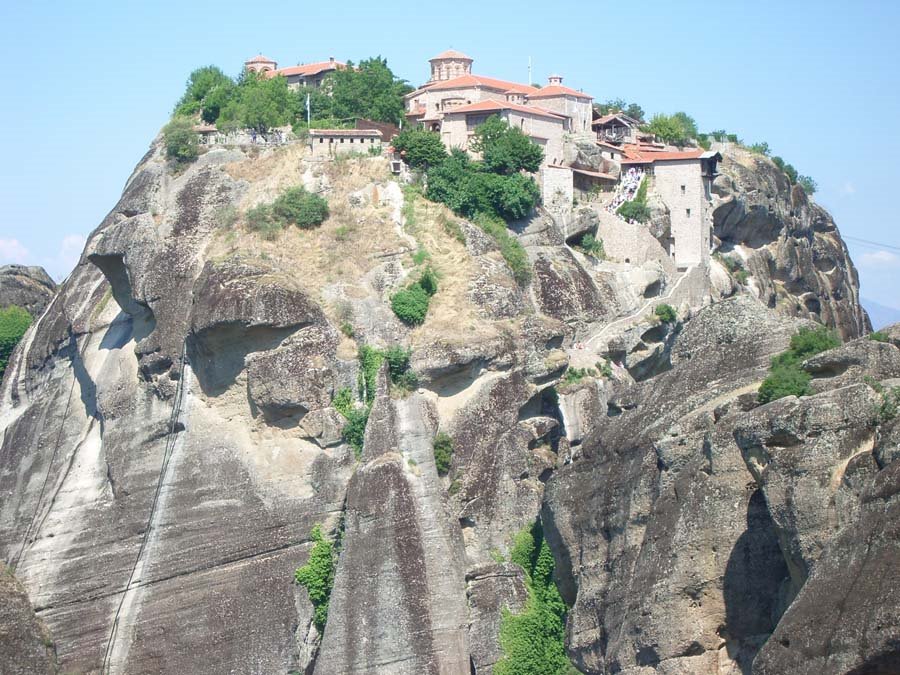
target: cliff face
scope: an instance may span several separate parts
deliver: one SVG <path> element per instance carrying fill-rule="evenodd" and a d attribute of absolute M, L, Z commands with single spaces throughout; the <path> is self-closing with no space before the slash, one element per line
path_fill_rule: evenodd
<path fill-rule="evenodd" d="M 37 317 L 48 304 L 57 286 L 43 268 L 35 266 L 28 267 L 21 265 L 5 265 L 0 268 L 0 309 L 14 304 L 26 309 L 32 317 Z"/>
<path fill-rule="evenodd" d="M 872 331 L 868 317 L 858 302 L 858 275 L 832 218 L 823 208 L 811 201 L 799 185 L 791 186 L 785 174 L 769 159 L 742 149 L 730 146 L 723 150 L 723 161 L 719 166 L 720 176 L 715 180 L 714 232 L 722 253 L 740 256 L 752 278 L 751 291 L 777 312 L 791 316 L 810 319 L 836 327 L 845 340 Z"/>
<path fill-rule="evenodd" d="M 853 394 L 857 413 L 878 396 L 861 377 L 893 378 L 896 346 L 861 341 L 816 368 L 817 396 L 754 408 L 755 391 L 769 362 L 800 324 L 791 312 L 774 312 L 714 269 L 678 274 L 650 232 L 633 232 L 640 249 L 601 263 L 565 245 L 572 233 L 617 225 L 589 207 L 568 218 L 537 217 L 519 228 L 535 271 L 529 287 L 517 286 L 492 238 L 433 204 L 405 199 L 381 157 L 312 162 L 297 145 L 257 152 L 216 148 L 176 175 L 155 148 L 140 162 L 115 208 L 88 240 L 83 260 L 15 351 L 3 383 L 0 474 L 0 556 L 9 561 L 53 635 L 64 671 L 150 672 L 489 673 L 502 655 L 498 636 L 503 610 L 522 611 L 528 595 L 524 571 L 508 560 L 515 534 L 540 520 L 556 561 L 557 584 L 570 609 L 566 635 L 568 654 L 583 672 L 747 672 L 750 662 L 763 673 L 812 657 L 824 673 L 839 653 L 841 664 L 889 663 L 897 630 L 888 611 L 878 630 L 841 643 L 814 641 L 818 593 L 847 569 L 847 557 L 867 531 L 873 554 L 853 560 L 869 576 L 891 559 L 890 524 L 893 431 L 880 424 L 870 444 L 864 422 L 831 406 L 814 419 L 818 403 Z M 400 394 L 381 369 L 359 460 L 340 434 L 345 421 L 331 402 L 343 388 L 358 392 L 360 346 L 409 346 L 419 386 Z M 298 183 L 327 197 L 333 215 L 316 230 L 288 229 L 271 242 L 230 223 L 231 208 L 241 212 Z M 307 561 L 315 524 L 341 541 L 325 634 L 319 636 L 306 590 L 292 583 L 294 569 Z M 425 324 L 410 330 L 391 313 L 388 297 L 417 275 L 413 254 L 422 247 L 440 278 Z M 865 327 L 849 260 L 834 258 L 848 294 L 819 315 L 847 336 Z M 431 443 L 439 430 L 452 436 L 455 448 L 448 476 L 438 476 Z M 591 368 L 605 356 L 615 360 L 610 376 L 559 382 L 568 364 Z M 863 631 L 867 600 L 852 597 L 830 621 L 837 631 L 845 619 Z M 659 301 L 677 305 L 685 322 L 661 326 L 649 316 Z M 813 235 L 772 227 L 774 240 L 805 251 Z M 863 589 L 873 599 L 891 579 L 883 573 Z M 784 496 L 796 484 L 804 500 Z M 760 287 L 767 277 L 750 263 Z"/>

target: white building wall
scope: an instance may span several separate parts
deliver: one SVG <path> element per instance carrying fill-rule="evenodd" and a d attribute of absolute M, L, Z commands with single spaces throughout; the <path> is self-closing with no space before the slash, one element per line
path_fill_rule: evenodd
<path fill-rule="evenodd" d="M 344 136 L 338 137 L 310 136 L 310 144 L 313 157 L 320 158 L 355 152 L 360 153 L 367 153 L 371 147 L 381 148 L 381 139 L 370 136 Z"/>
<path fill-rule="evenodd" d="M 574 200 L 573 179 L 573 172 L 569 168 L 550 166 L 544 166 L 541 170 L 541 189 L 543 206 L 551 210 L 566 210 L 571 208 Z"/>
<path fill-rule="evenodd" d="M 544 151 L 544 164 L 559 164 L 563 159 L 563 120 L 539 116 L 511 110 L 506 110 L 499 113 L 510 125 L 518 128 L 538 144 Z M 468 143 L 475 128 L 469 128 L 465 113 L 449 113 L 442 119 L 441 138 L 448 150 L 455 148 L 468 150 Z M 483 113 L 484 118 L 491 113 Z"/>
<path fill-rule="evenodd" d="M 593 135 L 591 126 L 592 120 L 592 112 L 591 101 L 573 96 L 553 96 L 555 97 L 529 99 L 529 105 L 533 105 L 571 118 L 571 133 Z"/>
<path fill-rule="evenodd" d="M 678 267 L 685 267 L 708 262 L 711 236 L 708 215 L 708 204 L 705 193 L 700 160 L 658 161 L 654 163 L 655 189 L 669 209 L 674 251 L 671 252 Z"/>

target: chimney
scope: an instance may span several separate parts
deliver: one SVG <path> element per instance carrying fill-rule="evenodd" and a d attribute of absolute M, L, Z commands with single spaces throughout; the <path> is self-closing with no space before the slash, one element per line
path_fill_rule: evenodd
<path fill-rule="evenodd" d="M 554 74 L 548 77 L 548 83 L 550 86 L 557 85 L 561 85 L 563 80 L 562 76 Z"/>
<path fill-rule="evenodd" d="M 330 63 L 333 64 L 334 64 L 335 60 L 333 56 L 330 56 L 329 59 Z"/>

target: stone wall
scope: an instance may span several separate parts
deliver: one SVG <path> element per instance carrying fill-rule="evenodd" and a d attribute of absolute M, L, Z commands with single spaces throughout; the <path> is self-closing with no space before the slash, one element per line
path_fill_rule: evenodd
<path fill-rule="evenodd" d="M 654 186 L 656 191 L 668 207 L 670 211 L 672 237 L 674 241 L 674 258 L 677 266 L 684 267 L 708 261 L 710 244 L 710 224 L 707 218 L 707 202 L 701 171 L 701 162 L 697 160 L 682 160 L 678 161 L 655 162 L 654 166 L 655 178 Z"/>
<path fill-rule="evenodd" d="M 381 139 L 372 136 L 364 130 L 360 130 L 360 134 L 349 134 L 338 136 L 311 136 L 309 140 L 313 157 L 319 158 L 355 152 L 368 153 L 370 148 L 375 147 L 381 148 Z"/>
<path fill-rule="evenodd" d="M 542 199 L 544 206 L 550 210 L 559 210 L 570 209 L 573 203 L 573 172 L 570 168 L 551 166 L 546 166 L 541 169 Z"/>

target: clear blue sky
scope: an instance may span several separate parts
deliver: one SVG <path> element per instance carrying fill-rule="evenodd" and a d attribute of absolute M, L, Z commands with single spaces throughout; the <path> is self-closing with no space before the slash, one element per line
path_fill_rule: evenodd
<path fill-rule="evenodd" d="M 600 100 L 619 97 L 640 103 L 647 112 L 686 110 L 703 130 L 724 128 L 749 141 L 766 140 L 776 153 L 819 182 L 817 200 L 831 210 L 843 234 L 900 247 L 896 216 L 900 173 L 900 74 L 900 2 L 818 2 L 551 1 L 419 3 L 293 2 L 68 2 L 47 0 L 33 3 L 5 1 L 0 8 L 0 53 L 6 72 L 0 120 L 4 158 L 0 170 L 0 262 L 42 264 L 59 280 L 69 272 L 87 235 L 115 203 L 128 175 L 168 116 L 192 68 L 212 63 L 235 75 L 245 59 L 261 51 L 283 65 L 335 58 L 345 60 L 383 54 L 398 75 L 417 85 L 428 78 L 428 58 L 451 45 L 475 58 L 474 71 L 507 79 L 526 80 L 529 55 L 537 82 L 551 72 L 562 72 L 568 85 L 586 90 Z M 900 276 L 900 250 L 849 244 L 861 274 L 863 296 L 900 309 L 895 280 Z"/>

